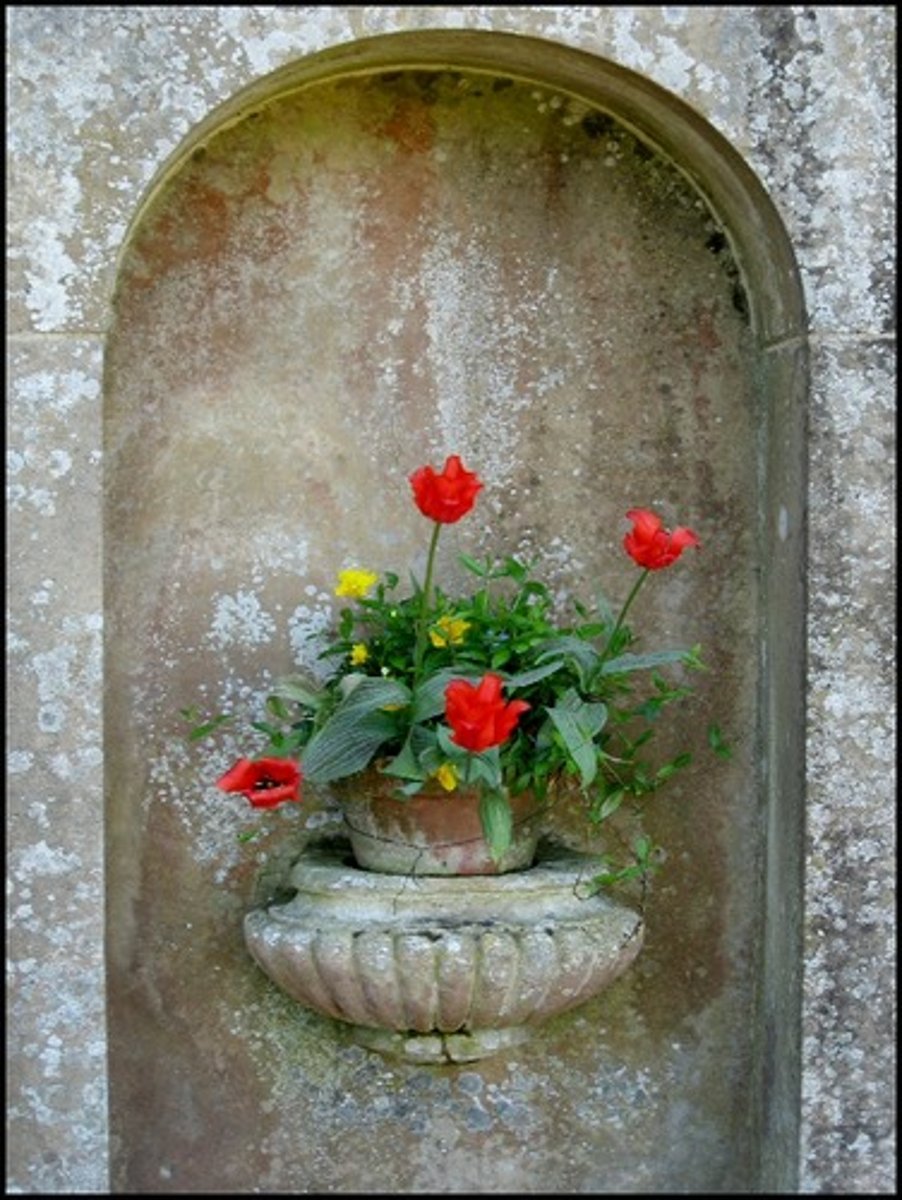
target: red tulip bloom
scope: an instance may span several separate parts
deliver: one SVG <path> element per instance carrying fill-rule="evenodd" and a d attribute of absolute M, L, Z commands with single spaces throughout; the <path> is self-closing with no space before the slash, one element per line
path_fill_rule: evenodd
<path fill-rule="evenodd" d="M 436 473 L 431 466 L 421 467 L 409 477 L 417 506 L 424 515 L 439 523 L 455 523 L 472 509 L 477 495 L 483 484 L 476 474 L 465 469 L 459 456 L 453 455 L 448 457 L 441 473 Z"/>
<path fill-rule="evenodd" d="M 527 702 L 520 700 L 505 702 L 501 696 L 502 679 L 489 672 L 476 687 L 465 680 L 452 680 L 445 689 L 446 705 L 445 716 L 453 731 L 452 742 L 468 750 L 478 752 L 502 743 L 512 734 L 521 713 L 531 708 Z"/>
<path fill-rule="evenodd" d="M 225 791 L 242 793 L 254 808 L 272 808 L 286 801 L 299 802 L 302 773 L 298 765 L 291 760 L 279 758 L 265 758 L 253 761 L 241 758 L 217 782 L 216 786 Z"/>
<path fill-rule="evenodd" d="M 639 566 L 652 570 L 662 569 L 670 565 L 679 558 L 683 550 L 690 546 L 700 547 L 700 542 L 696 534 L 688 528 L 678 527 L 671 532 L 665 530 L 659 517 L 648 509 L 630 509 L 626 515 L 633 523 L 633 529 L 625 535 L 623 543 L 627 552 Z"/>

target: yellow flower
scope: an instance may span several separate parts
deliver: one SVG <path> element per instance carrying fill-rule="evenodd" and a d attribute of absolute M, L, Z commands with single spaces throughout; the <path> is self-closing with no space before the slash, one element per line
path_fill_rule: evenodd
<path fill-rule="evenodd" d="M 430 639 L 435 647 L 442 647 L 460 644 L 464 639 L 464 634 L 470 627 L 470 623 L 462 619 L 446 615 L 439 618 L 435 626 L 429 632 Z"/>
<path fill-rule="evenodd" d="M 363 599 L 378 581 L 378 574 L 365 569 L 351 568 L 339 571 L 338 584 L 335 590 L 335 595 L 339 597 L 350 597 L 356 599 Z"/>
<path fill-rule="evenodd" d="M 350 656 L 351 665 L 356 666 L 364 664 L 369 659 L 369 652 L 367 646 L 363 643 L 357 643 L 353 645 Z"/>
<path fill-rule="evenodd" d="M 442 788 L 447 791 L 453 791 L 457 787 L 458 781 L 458 772 L 455 766 L 450 762 L 444 762 L 433 775 L 437 780 Z"/>

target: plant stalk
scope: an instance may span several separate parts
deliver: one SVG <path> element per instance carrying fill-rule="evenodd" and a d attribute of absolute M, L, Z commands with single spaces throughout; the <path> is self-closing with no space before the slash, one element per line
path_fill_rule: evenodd
<path fill-rule="evenodd" d="M 600 662 L 604 660 L 613 645 L 616 636 L 624 622 L 627 613 L 641 586 L 650 572 L 650 568 L 644 568 L 628 596 L 616 620 L 615 625 L 600 657 Z"/>
<path fill-rule="evenodd" d="M 413 688 L 418 684 L 425 651 L 430 597 L 436 552 L 442 526 L 441 522 L 435 521 L 428 552 L 426 573 L 424 582 L 414 655 Z"/>

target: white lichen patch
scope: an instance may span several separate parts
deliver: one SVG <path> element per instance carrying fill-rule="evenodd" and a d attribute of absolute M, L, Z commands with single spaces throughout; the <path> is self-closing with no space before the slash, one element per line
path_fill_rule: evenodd
<path fill-rule="evenodd" d="M 66 475 L 71 471 L 72 465 L 72 457 L 68 452 L 62 449 L 57 448 L 49 451 L 47 466 L 47 470 L 51 477 L 57 479 Z"/>
<path fill-rule="evenodd" d="M 214 598 L 214 615 L 207 637 L 217 649 L 235 646 L 249 647 L 263 645 L 271 639 L 276 629 L 276 622 L 263 608 L 257 595 L 250 591 L 240 590 L 233 595 L 223 594 Z"/>
<path fill-rule="evenodd" d="M 54 516 L 57 511 L 54 493 L 44 486 L 26 487 L 20 484 L 14 483 L 7 486 L 7 502 L 9 510 L 15 512 L 21 512 L 30 509 L 41 516 L 47 517 Z"/>
<path fill-rule="evenodd" d="M 218 21 L 224 34 L 234 41 L 235 51 L 245 56 L 253 76 L 264 75 L 297 55 L 300 41 L 306 54 L 331 42 L 344 40 L 350 34 L 348 10 L 328 6 L 308 6 L 301 10 L 287 9 L 277 28 L 262 27 L 249 10 L 236 6 L 219 9 Z"/>
<path fill-rule="evenodd" d="M 508 480 L 520 431 L 517 416 L 529 406 L 531 397 L 517 386 L 521 347 L 530 334 L 530 323 L 518 311 L 500 277 L 488 229 L 483 236 L 476 227 L 466 236 L 450 232 L 433 236 L 420 266 L 420 278 L 427 314 L 425 323 L 430 371 L 437 398 L 439 424 L 434 449 L 439 455 L 451 447 L 470 461 L 479 460 L 483 477 L 499 484 Z"/>
<path fill-rule="evenodd" d="M 334 665 L 319 657 L 329 644 L 331 637 L 330 633 L 335 617 L 331 603 L 325 598 L 315 605 L 301 604 L 294 609 L 288 620 L 288 636 L 295 664 L 311 674 L 316 680 L 324 680 L 334 673 Z"/>
<path fill-rule="evenodd" d="M 7 769 L 10 775 L 27 773 L 31 769 L 35 760 L 34 755 L 31 751 L 22 749 L 15 749 L 9 751 L 7 755 Z"/>
<path fill-rule="evenodd" d="M 70 316 L 68 284 L 78 273 L 78 269 L 67 249 L 66 237 L 72 232 L 72 228 L 61 227 L 56 217 L 54 220 L 40 219 L 29 223 L 23 232 L 24 254 L 28 287 L 26 299 L 36 330 L 53 330 L 64 325 Z M 73 177 L 63 178 L 57 184 L 70 186 L 61 188 L 60 209 L 75 212 L 80 198 L 78 184 Z"/>
<path fill-rule="evenodd" d="M 309 540 L 305 531 L 300 529 L 293 533 L 282 530 L 266 529 L 255 534 L 252 542 L 253 564 L 251 575 L 252 581 L 255 585 L 262 586 L 275 572 L 305 577 L 309 570 Z"/>
<path fill-rule="evenodd" d="M 33 845 L 22 848 L 12 859 L 12 874 L 14 879 L 26 881 L 37 876 L 53 876 L 64 875 L 81 867 L 81 859 L 79 855 L 60 847 L 52 848 L 46 841 L 42 840 Z"/>
<path fill-rule="evenodd" d="M 96 374 L 77 368 L 72 368 L 54 372 L 38 370 L 20 376 L 15 385 L 15 401 L 28 418 L 36 420 L 51 414 L 55 416 L 66 416 L 82 403 L 97 400 L 100 394 L 100 384 Z"/>
<path fill-rule="evenodd" d="M 77 748 L 71 752 L 61 752 L 51 755 L 48 761 L 49 768 L 57 779 L 71 781 L 88 777 L 94 777 L 103 764 L 103 752 L 99 746 L 86 745 Z"/>
<path fill-rule="evenodd" d="M 32 669 L 37 677 L 37 688 L 38 698 L 46 704 L 70 696 L 72 688 L 72 671 L 77 655 L 77 648 L 71 644 L 61 644 L 48 651 L 33 656 L 31 663 Z"/>

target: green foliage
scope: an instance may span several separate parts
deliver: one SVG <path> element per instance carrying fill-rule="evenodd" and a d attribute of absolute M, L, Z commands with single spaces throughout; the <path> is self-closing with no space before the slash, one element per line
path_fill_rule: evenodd
<path fill-rule="evenodd" d="M 394 680 L 355 675 L 345 677 L 344 682 L 354 681 L 351 687 L 343 689 L 345 694 L 331 713 L 328 723 L 315 730 L 304 748 L 303 758 L 306 777 L 310 780 L 325 783 L 351 775 L 365 768 L 383 745 L 397 738 L 405 720 L 395 714 L 409 708 L 412 698 L 409 688 Z"/>
<path fill-rule="evenodd" d="M 589 894 L 635 879 L 641 879 L 645 885 L 650 876 L 660 868 L 662 853 L 660 847 L 655 847 L 647 836 L 643 835 L 636 838 L 633 847 L 634 858 L 630 863 L 619 868 L 612 866 L 607 856 L 600 856 L 605 869 L 589 880 L 586 890 Z"/>
<path fill-rule="evenodd" d="M 732 748 L 724 739 L 721 730 L 717 724 L 711 724 L 708 728 L 707 738 L 709 746 L 718 757 L 729 760 L 732 756 Z"/>
<path fill-rule="evenodd" d="M 641 651 L 624 618 L 641 578 L 617 618 L 603 596 L 592 606 L 577 601 L 562 618 L 546 585 L 533 577 L 531 565 L 514 557 L 481 561 L 462 555 L 461 562 L 478 584 L 470 595 L 452 598 L 436 587 L 426 596 L 415 584 L 410 595 L 398 595 L 398 576 L 386 573 L 371 592 L 340 610 L 333 640 L 322 655 L 334 669 L 324 685 L 297 675 L 280 681 L 267 701 L 265 716 L 251 725 L 264 741 L 258 753 L 299 758 L 306 783 L 330 783 L 374 765 L 397 780 L 399 795 L 412 795 L 440 770 L 454 767 L 460 782 L 481 786 L 483 827 L 495 854 L 500 856 L 510 839 L 508 794 L 529 790 L 541 799 L 557 780 L 573 780 L 584 796 L 587 821 L 595 825 L 610 819 L 626 801 L 647 797 L 692 760 L 687 751 L 655 764 L 651 747 L 661 711 L 692 696 L 685 676 L 703 668 L 699 647 Z M 505 743 L 477 755 L 456 746 L 444 718 L 446 688 L 452 680 L 463 679 L 475 685 L 489 671 L 503 678 L 505 699 L 522 699 L 530 705 Z M 652 845 L 640 838 L 630 867 L 603 871 L 594 879 L 597 888 L 648 873 L 654 867 Z M 223 714 L 193 726 L 190 738 L 206 737 L 232 718 Z M 707 743 L 716 755 L 728 758 L 730 751 L 717 726 L 710 726 Z M 187 720 L 198 721 L 195 710 L 182 710 Z"/>
<path fill-rule="evenodd" d="M 513 822 L 510 808 L 503 794 L 490 788 L 483 791 L 480 801 L 480 818 L 484 833 L 494 859 L 499 860 L 511 845 Z"/>
<path fill-rule="evenodd" d="M 229 723 L 233 718 L 228 714 L 220 714 L 210 720 L 195 724 L 200 718 L 196 708 L 185 708 L 180 710 L 180 715 L 193 726 L 188 733 L 189 741 L 197 741 L 207 737 L 224 725 Z"/>

